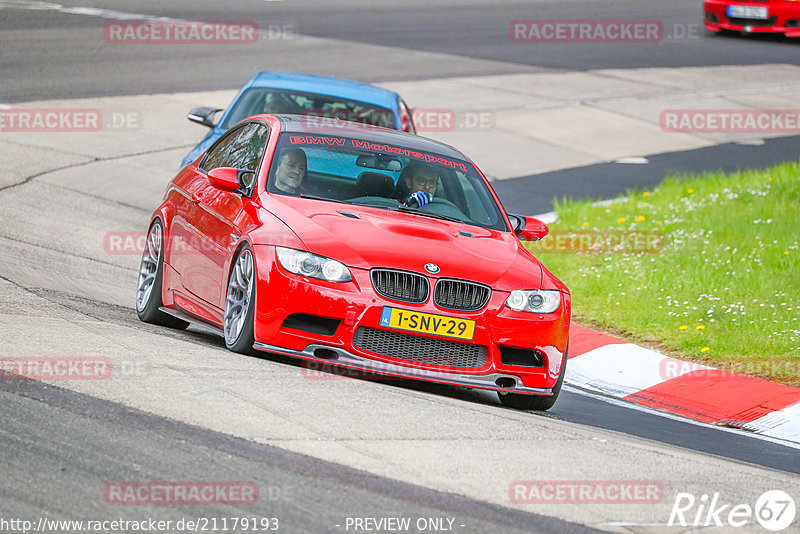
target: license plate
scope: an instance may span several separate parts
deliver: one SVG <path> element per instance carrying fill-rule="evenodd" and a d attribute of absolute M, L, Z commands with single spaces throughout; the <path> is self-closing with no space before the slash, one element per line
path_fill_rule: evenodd
<path fill-rule="evenodd" d="M 768 9 L 765 7 L 741 6 L 733 5 L 727 6 L 727 14 L 729 17 L 750 19 L 765 20 L 768 18 Z"/>
<path fill-rule="evenodd" d="M 457 318 L 388 307 L 383 307 L 380 324 L 386 327 L 435 335 L 470 340 L 474 337 L 475 325 L 475 320 Z"/>

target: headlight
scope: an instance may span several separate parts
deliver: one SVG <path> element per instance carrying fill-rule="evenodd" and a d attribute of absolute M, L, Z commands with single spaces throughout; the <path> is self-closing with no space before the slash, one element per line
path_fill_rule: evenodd
<path fill-rule="evenodd" d="M 511 292 L 505 303 L 508 307 L 516 311 L 523 311 L 537 313 L 550 313 L 556 310 L 560 304 L 560 292 L 556 290 L 516 290 Z"/>
<path fill-rule="evenodd" d="M 353 279 L 347 267 L 340 262 L 304 251 L 297 250 L 280 247 L 276 247 L 278 259 L 283 268 L 295 274 L 326 280 L 332 282 L 347 282 Z"/>

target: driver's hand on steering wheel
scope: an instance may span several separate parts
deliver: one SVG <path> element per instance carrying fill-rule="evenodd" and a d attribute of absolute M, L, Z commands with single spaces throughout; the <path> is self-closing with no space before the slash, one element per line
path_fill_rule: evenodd
<path fill-rule="evenodd" d="M 433 196 L 431 193 L 424 191 L 416 191 L 408 197 L 408 199 L 406 202 L 406 206 L 411 207 L 422 207 L 428 204 L 433 200 Z"/>

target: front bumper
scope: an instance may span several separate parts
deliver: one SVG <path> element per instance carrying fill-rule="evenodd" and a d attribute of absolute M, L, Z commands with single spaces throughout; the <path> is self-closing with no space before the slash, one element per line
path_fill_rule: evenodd
<path fill-rule="evenodd" d="M 415 379 L 499 391 L 543 395 L 551 394 L 562 367 L 568 338 L 570 299 L 568 294 L 562 294 L 562 305 L 552 314 L 536 314 L 514 311 L 504 306 L 508 292 L 493 290 L 488 305 L 476 312 L 457 312 L 440 308 L 433 303 L 431 296 L 423 304 L 412 304 L 385 299 L 373 290 L 369 270 L 350 268 L 354 281 L 345 283 L 331 283 L 288 273 L 278 265 L 274 247 L 256 245 L 254 249 L 258 275 L 254 331 L 257 349 L 384 376 Z M 450 366 L 418 361 L 370 352 L 355 345 L 354 338 L 359 327 L 387 331 L 414 337 L 442 341 L 442 337 L 391 329 L 380 325 L 382 311 L 385 306 L 475 321 L 475 334 L 469 344 L 486 347 L 486 360 L 475 366 Z M 316 333 L 285 325 L 286 318 L 295 314 L 305 314 L 339 321 L 334 332 Z M 501 356 L 501 348 L 537 351 L 543 356 L 541 366 L 508 365 Z M 437 278 L 428 276 L 432 288 Z M 443 341 L 465 342 L 456 339 Z"/>
<path fill-rule="evenodd" d="M 707 30 L 717 32 L 724 30 L 737 31 L 752 33 L 781 33 L 789 37 L 800 37 L 800 2 L 733 2 L 729 0 L 704 0 L 704 23 Z M 726 8 L 730 5 L 738 5 L 750 7 L 766 7 L 768 11 L 768 19 L 745 19 L 728 17 Z"/>

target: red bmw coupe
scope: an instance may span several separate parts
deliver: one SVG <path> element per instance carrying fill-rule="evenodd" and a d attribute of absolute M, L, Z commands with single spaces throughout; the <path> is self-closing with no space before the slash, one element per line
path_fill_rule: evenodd
<path fill-rule="evenodd" d="M 704 12 L 705 26 L 707 30 L 717 32 L 724 30 L 740 31 L 750 33 L 782 33 L 789 37 L 800 37 L 800 0 L 704 0 Z"/>
<path fill-rule="evenodd" d="M 564 379 L 570 320 L 570 292 L 519 241 L 544 239 L 549 229 L 536 219 L 506 214 L 486 179 L 467 157 L 449 146 L 402 132 L 342 122 L 323 126 L 298 116 L 256 115 L 234 126 L 170 182 L 163 201 L 152 217 L 139 273 L 136 307 L 140 320 L 181 329 L 196 321 L 221 332 L 229 349 L 243 354 L 255 349 L 386 376 L 416 379 L 497 391 L 503 404 L 520 409 L 548 410 L 556 401 Z"/>

